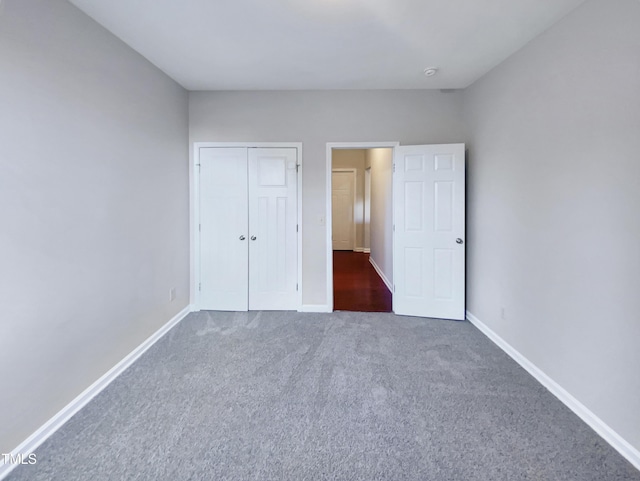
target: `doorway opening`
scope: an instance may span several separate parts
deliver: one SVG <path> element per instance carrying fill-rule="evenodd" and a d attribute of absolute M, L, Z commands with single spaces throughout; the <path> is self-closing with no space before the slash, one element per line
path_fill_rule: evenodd
<path fill-rule="evenodd" d="M 403 145 L 396 142 L 381 143 L 327 143 L 326 162 L 327 275 L 328 311 L 334 310 L 334 266 L 332 208 L 332 170 L 335 152 L 346 149 L 363 150 L 367 153 L 381 153 L 391 158 L 387 164 L 389 183 L 387 208 L 376 209 L 377 176 L 374 161 L 368 162 L 371 167 L 370 262 L 392 293 L 392 310 L 395 314 L 458 320 L 465 320 L 465 147 L 464 143 Z M 384 228 L 375 230 L 376 211 L 384 216 Z M 382 243 L 386 248 L 376 248 Z M 319 221 L 324 224 L 324 215 Z"/>
<path fill-rule="evenodd" d="M 393 150 L 390 146 L 369 148 L 364 145 L 355 148 L 344 146 L 331 148 L 330 154 L 331 192 L 330 201 L 331 225 L 331 273 L 332 289 L 334 310 L 377 312 L 392 312 L 392 255 L 393 251 L 392 196 Z"/>

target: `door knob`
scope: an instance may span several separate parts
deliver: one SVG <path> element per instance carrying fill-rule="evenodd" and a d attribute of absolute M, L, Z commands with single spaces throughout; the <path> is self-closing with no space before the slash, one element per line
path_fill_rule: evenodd
<path fill-rule="evenodd" d="M 242 234 L 239 238 L 239 240 L 243 241 L 244 240 L 247 238 L 243 235 Z"/>
<path fill-rule="evenodd" d="M 258 238 L 255 236 L 251 236 L 251 240 L 254 241 Z"/>
<path fill-rule="evenodd" d="M 457 238 L 456 241 L 457 244 L 463 244 L 463 240 L 461 238 Z"/>

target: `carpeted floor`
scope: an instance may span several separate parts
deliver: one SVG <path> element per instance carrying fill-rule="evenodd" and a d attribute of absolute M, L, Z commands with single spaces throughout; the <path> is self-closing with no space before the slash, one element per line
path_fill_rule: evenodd
<path fill-rule="evenodd" d="M 274 312 L 226 313 L 202 312 L 191 314 L 37 450 L 37 465 L 19 467 L 7 478 L 12 481 L 191 480 L 394 480 L 472 481 L 477 480 L 565 480 L 588 481 L 640 480 L 640 473 L 469 323 L 400 317 L 385 313 L 337 312 L 329 315 Z"/>

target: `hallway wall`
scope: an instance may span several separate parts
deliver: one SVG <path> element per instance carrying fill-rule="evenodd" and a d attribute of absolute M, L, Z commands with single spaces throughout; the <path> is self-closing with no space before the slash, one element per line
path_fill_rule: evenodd
<path fill-rule="evenodd" d="M 371 167 L 371 258 L 382 272 L 388 283 L 393 284 L 393 205 L 392 201 L 393 195 L 393 149 L 386 148 L 366 149 L 366 167 Z"/>

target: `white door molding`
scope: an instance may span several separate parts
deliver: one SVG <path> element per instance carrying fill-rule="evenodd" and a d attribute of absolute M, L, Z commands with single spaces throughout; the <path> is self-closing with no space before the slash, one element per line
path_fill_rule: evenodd
<path fill-rule="evenodd" d="M 297 261 L 298 305 L 297 310 L 302 310 L 302 294 L 303 290 L 302 277 L 302 236 L 303 232 L 302 219 L 302 187 L 303 151 L 301 142 L 193 142 L 193 158 L 190 164 L 190 219 L 191 247 L 190 264 L 191 268 L 190 301 L 196 311 L 200 310 L 199 282 L 200 274 L 200 247 L 199 224 L 200 211 L 199 204 L 200 194 L 199 190 L 200 176 L 199 169 L 201 148 L 296 148 L 298 169 L 297 176 L 297 223 L 298 227 L 297 240 Z"/>
<path fill-rule="evenodd" d="M 332 237 L 332 204 L 331 200 L 332 192 L 332 150 L 353 149 L 395 148 L 400 145 L 400 141 L 384 141 L 382 142 L 326 142 L 326 163 L 325 167 L 326 181 L 326 200 L 325 211 L 326 245 L 326 279 L 327 293 L 326 308 L 327 312 L 333 312 L 333 260 Z"/>

